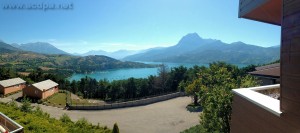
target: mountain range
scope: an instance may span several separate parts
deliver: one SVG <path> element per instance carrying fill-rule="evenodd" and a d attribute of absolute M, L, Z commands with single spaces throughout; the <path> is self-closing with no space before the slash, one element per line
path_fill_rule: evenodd
<path fill-rule="evenodd" d="M 21 51 L 21 50 L 10 45 L 5 43 L 2 41 L 0 41 L 0 53 L 8 53 L 14 51 Z"/>
<path fill-rule="evenodd" d="M 34 43 L 19 44 L 21 45 L 17 44 L 14 43 L 10 45 L 14 46 L 12 47 L 18 48 L 24 51 L 29 51 L 37 53 L 46 54 L 67 54 L 65 55 L 70 54 L 66 52 L 62 50 L 61 50 L 50 44 L 45 42 L 36 42 Z"/>
<path fill-rule="evenodd" d="M 133 55 L 139 53 L 143 51 L 133 50 L 120 50 L 112 52 L 108 52 L 101 50 L 92 50 L 88 52 L 83 54 L 78 54 L 81 56 L 96 55 L 103 55 L 111 57 L 117 59 L 121 59 L 127 56 Z"/>
<path fill-rule="evenodd" d="M 238 64 L 263 64 L 271 62 L 279 59 L 280 53 L 280 46 L 267 47 L 267 48 L 254 45 L 246 44 L 242 42 L 237 42 L 229 44 L 223 42 L 219 40 L 213 39 L 204 39 L 200 37 L 197 33 L 190 33 L 183 37 L 176 45 L 164 48 L 158 49 L 149 50 L 145 52 L 125 57 L 123 60 L 132 61 L 137 61 L 160 62 L 165 62 L 188 63 L 210 63 L 216 61 L 224 61 L 229 63 Z"/>
<path fill-rule="evenodd" d="M 22 44 L 10 44 L 8 47 L 6 43 L 0 41 L 1 45 L 0 46 L 0 52 L 4 50 L 7 52 L 16 50 L 19 51 L 27 51 L 44 54 L 53 54 L 72 55 L 81 56 L 98 55 L 102 55 L 117 59 L 120 59 L 126 61 L 136 61 L 159 62 L 188 63 L 210 63 L 216 61 L 224 61 L 229 63 L 238 64 L 263 64 L 271 62 L 279 59 L 280 47 L 279 45 L 270 47 L 263 47 L 255 45 L 247 44 L 240 42 L 236 42 L 228 44 L 216 39 L 206 39 L 202 38 L 196 33 L 191 33 L 182 37 L 176 45 L 168 47 L 164 47 L 152 48 L 144 50 L 137 51 L 129 50 L 121 50 L 113 52 L 108 52 L 101 50 L 93 50 L 83 54 L 70 54 L 62 50 L 61 50 L 50 44 L 45 42 L 41 42 Z M 3 44 L 6 44 L 7 49 L 1 49 Z"/>
<path fill-rule="evenodd" d="M 82 54 L 76 53 L 71 54 L 57 48 L 51 44 L 46 42 L 33 42 L 35 43 L 18 44 L 14 43 L 10 44 L 11 46 L 20 50 L 33 52 L 43 54 L 59 54 L 70 55 L 81 56 L 98 55 L 102 55 L 117 59 L 121 59 L 127 56 L 136 54 L 144 51 L 142 50 L 120 50 L 112 52 L 108 52 L 101 50 L 92 50 L 88 52 Z M 4 42 L 0 40 L 0 42 L 4 43 Z"/>
<path fill-rule="evenodd" d="M 22 44 L 17 46 L 15 44 L 11 45 L 4 42 L 0 42 L 0 66 L 3 67 L 13 68 L 20 72 L 30 72 L 32 69 L 41 68 L 52 71 L 61 72 L 63 74 L 76 72 L 80 73 L 98 71 L 110 69 L 129 68 L 137 68 L 154 67 L 154 65 L 150 65 L 142 63 L 133 62 L 127 61 L 121 61 L 110 57 L 99 55 L 83 56 L 85 57 L 65 54 L 59 50 L 57 50 L 51 46 L 47 44 L 42 43 L 40 49 L 47 48 L 45 47 L 52 48 L 57 51 L 52 51 L 47 54 L 41 54 L 41 51 L 37 52 L 32 52 L 31 53 L 32 49 L 28 50 L 21 50 L 24 48 Z M 62 54 L 49 54 L 52 53 L 56 53 L 58 52 Z M 32 45 L 38 45 L 36 44 L 29 44 Z"/>

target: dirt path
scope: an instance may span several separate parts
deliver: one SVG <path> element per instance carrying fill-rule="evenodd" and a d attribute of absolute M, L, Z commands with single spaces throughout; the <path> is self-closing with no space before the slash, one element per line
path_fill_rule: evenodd
<path fill-rule="evenodd" d="M 187 111 L 185 107 L 192 101 L 189 97 L 180 97 L 173 99 L 169 100 L 144 106 L 142 106 L 127 108 L 107 110 L 91 111 L 70 111 L 64 110 L 57 108 L 40 105 L 43 110 L 47 112 L 53 117 L 58 118 L 64 113 L 68 114 L 72 120 L 77 120 L 84 117 L 90 122 L 94 124 L 100 123 L 100 125 L 106 125 L 111 128 L 115 122 L 117 122 L 122 133 L 177 133 L 186 129 L 199 123 L 199 113 L 192 113 Z"/>

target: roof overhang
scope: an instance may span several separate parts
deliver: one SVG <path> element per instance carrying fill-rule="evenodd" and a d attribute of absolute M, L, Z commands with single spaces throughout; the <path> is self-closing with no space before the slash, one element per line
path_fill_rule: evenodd
<path fill-rule="evenodd" d="M 265 75 L 254 74 L 248 73 L 254 76 L 263 78 L 268 79 L 276 79 L 274 80 L 279 79 L 281 78 L 279 76 L 275 76 Z"/>
<path fill-rule="evenodd" d="M 239 18 L 244 18 L 262 22 L 268 23 L 281 26 L 282 14 L 282 0 L 240 0 L 239 5 Z"/>
<path fill-rule="evenodd" d="M 257 70 L 251 72 L 247 72 L 250 74 L 256 76 L 268 78 L 276 79 L 280 78 L 280 63 L 274 63 L 276 64 L 272 64 L 258 67 L 254 68 Z"/>

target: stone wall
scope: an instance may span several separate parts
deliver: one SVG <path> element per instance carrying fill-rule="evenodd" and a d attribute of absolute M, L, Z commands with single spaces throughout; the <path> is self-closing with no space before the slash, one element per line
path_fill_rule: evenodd
<path fill-rule="evenodd" d="M 137 100 L 125 102 L 116 103 L 101 105 L 90 105 L 86 106 L 82 105 L 71 105 L 67 108 L 70 110 L 101 110 L 110 109 L 121 108 L 130 107 L 146 105 L 151 104 L 157 102 L 163 101 L 178 97 L 186 95 L 182 92 L 175 92 L 177 93 L 173 93 L 165 95 L 154 97 Z"/>

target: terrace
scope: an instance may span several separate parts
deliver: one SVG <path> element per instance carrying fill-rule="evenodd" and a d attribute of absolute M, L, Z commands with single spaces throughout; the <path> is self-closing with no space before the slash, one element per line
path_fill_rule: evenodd
<path fill-rule="evenodd" d="M 8 117 L 2 113 L 0 111 L 0 126 L 3 128 L 1 129 L 0 130 L 1 133 L 4 131 L 2 131 L 3 129 L 7 132 L 12 133 L 22 133 L 24 132 L 23 127 Z"/>
<path fill-rule="evenodd" d="M 248 88 L 234 89 L 233 92 L 236 96 L 237 97 L 245 99 L 250 103 L 260 107 L 264 109 L 265 111 L 273 114 L 277 116 L 280 116 L 282 112 L 280 110 L 280 100 L 278 100 L 278 91 L 280 87 L 280 84 L 275 84 L 277 85 L 271 85 L 255 87 Z"/>
<path fill-rule="evenodd" d="M 233 99 L 231 123 L 231 133 L 249 133 L 256 132 L 260 133 L 269 132 L 275 133 L 290 132 L 288 133 L 300 132 L 300 112 L 298 111 L 300 108 L 300 59 L 299 61 L 300 53 L 300 38 L 299 40 L 300 30 L 300 1 L 292 0 L 240 0 L 239 9 L 239 17 L 276 25 L 281 26 L 281 35 L 280 80 L 280 84 L 255 87 L 248 88 L 234 89 L 233 92 L 234 96 Z"/>

